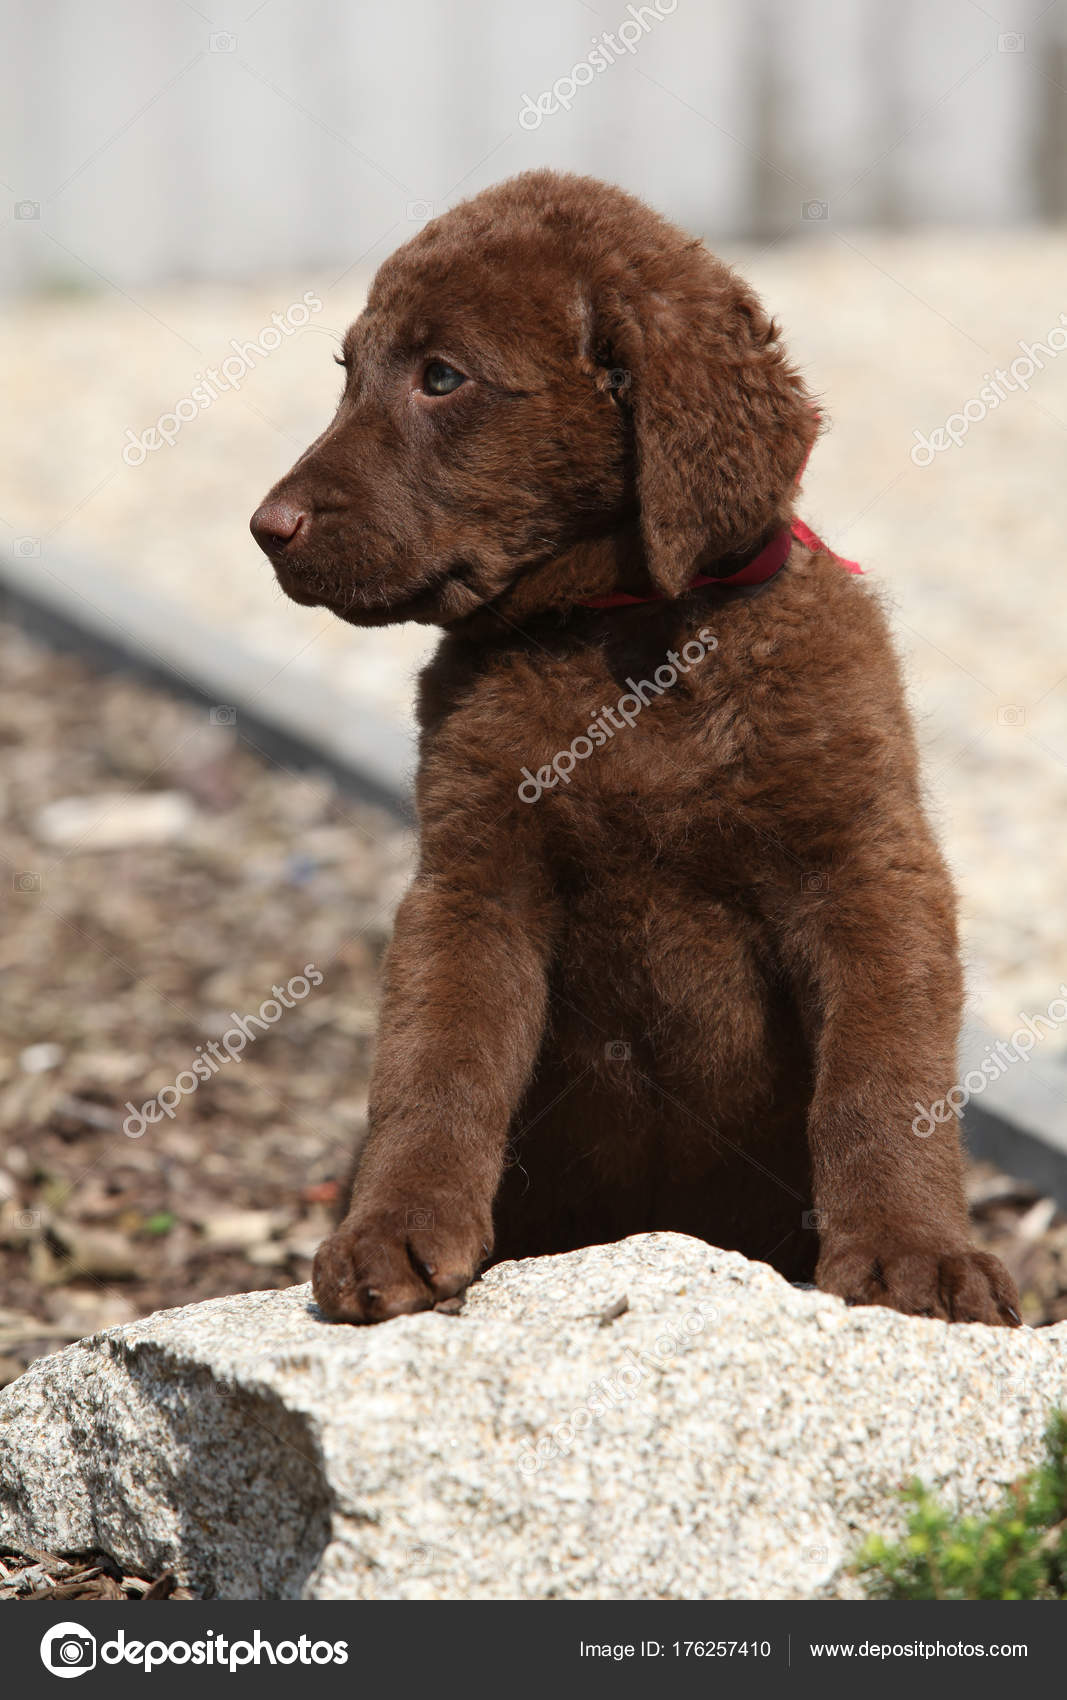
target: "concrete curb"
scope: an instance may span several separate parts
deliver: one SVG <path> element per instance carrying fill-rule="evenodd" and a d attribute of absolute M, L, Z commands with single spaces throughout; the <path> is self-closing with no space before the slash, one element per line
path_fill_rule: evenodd
<path fill-rule="evenodd" d="M 51 556 L 47 568 L 38 557 L 0 556 L 0 615 L 58 647 L 74 650 L 108 667 L 121 666 L 176 693 L 207 704 L 235 708 L 238 733 L 278 763 L 327 771 L 346 789 L 407 819 L 410 814 L 410 777 L 415 761 L 414 745 L 402 727 L 366 706 L 354 720 L 351 701 L 320 678 L 311 698 L 304 683 L 218 627 L 150 592 L 133 587 L 81 555 Z"/>
<path fill-rule="evenodd" d="M 964 1138 L 972 1156 L 989 1161 L 1018 1179 L 1027 1180 L 1042 1194 L 1053 1198 L 1067 1210 L 1067 1069 L 1063 1062 L 1031 1054 L 1025 1062 L 1016 1062 L 965 1107 L 963 1121 Z M 978 1066 L 998 1037 L 978 1022 L 966 1026 L 960 1045 L 960 1079 Z"/>

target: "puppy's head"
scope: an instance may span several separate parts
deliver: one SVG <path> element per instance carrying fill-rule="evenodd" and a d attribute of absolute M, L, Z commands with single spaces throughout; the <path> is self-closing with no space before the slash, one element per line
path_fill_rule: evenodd
<path fill-rule="evenodd" d="M 793 486 L 816 431 L 816 417 L 756 297 L 727 267 L 633 198 L 593 180 L 539 171 L 495 187 L 429 224 L 380 268 L 364 311 L 343 340 L 344 388 L 334 420 L 258 508 L 251 527 L 288 594 L 301 603 L 322 604 L 357 625 L 413 620 L 451 625 L 498 599 L 539 567 L 637 520 L 647 576 L 663 595 L 678 595 L 696 570 L 755 546 L 788 512 Z"/>

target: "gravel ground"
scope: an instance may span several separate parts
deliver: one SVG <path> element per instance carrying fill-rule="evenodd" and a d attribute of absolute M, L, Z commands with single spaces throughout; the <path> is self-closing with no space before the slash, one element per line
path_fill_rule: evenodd
<path fill-rule="evenodd" d="M 99 674 L 76 657 L 59 657 L 0 625 L 1 868 L 7 895 L 0 959 L 0 1220 L 0 1382 L 69 1340 L 155 1310 L 234 1291 L 283 1286 L 309 1278 L 311 1255 L 331 1216 L 365 1118 L 380 957 L 410 864 L 411 838 L 393 819 L 342 796 L 326 778 L 295 776 L 265 762 L 231 727 L 212 725 L 207 712 L 116 674 Z M 1025 1187 L 978 1165 L 970 1173 L 977 1234 L 1009 1262 L 1023 1287 L 1025 1318 L 1034 1323 L 1067 1318 L 1067 1219 Z M 183 1076 L 189 1091 L 152 1125 L 129 1115 Z M 218 1048 L 203 1083 L 185 1072 L 227 1036 L 235 1057 Z M 238 1017 L 255 1037 L 242 1045 Z"/>
<path fill-rule="evenodd" d="M 1043 1012 L 1067 975 L 1063 821 L 1067 815 L 1067 673 L 1062 555 L 1067 527 L 1067 354 L 1045 356 L 1042 370 L 924 468 L 911 462 L 916 430 L 928 435 L 981 391 L 985 376 L 1058 327 L 1067 305 L 1067 232 L 837 234 L 831 221 L 802 243 L 730 252 L 782 318 L 789 343 L 835 424 L 812 457 L 803 506 L 810 521 L 847 554 L 859 557 L 888 600 L 914 696 L 932 806 L 961 887 L 973 1010 L 997 1036 L 1010 1034 L 1021 1012 Z M 283 667 L 311 699 L 324 678 L 362 715 L 369 706 L 407 724 L 413 672 L 431 641 L 419 627 L 361 633 L 284 601 L 244 528 L 260 496 L 327 421 L 340 380 L 330 360 L 333 342 L 360 307 L 367 280 L 356 268 L 340 277 L 281 278 L 261 287 L 156 291 L 137 301 L 117 293 L 14 303 L 0 328 L 0 349 L 14 402 L 0 417 L 0 524 L 40 553 L 40 571 L 77 578 L 64 553 L 83 551 L 165 598 L 177 623 L 195 611 L 264 656 L 264 678 Z M 239 392 L 222 394 L 137 467 L 124 464 L 122 447 L 190 393 L 199 375 L 232 353 L 231 341 L 252 338 L 311 288 L 323 304 L 306 328 L 254 363 Z M 1067 1029 L 1045 1040 L 1048 1050 L 1067 1048 Z"/>

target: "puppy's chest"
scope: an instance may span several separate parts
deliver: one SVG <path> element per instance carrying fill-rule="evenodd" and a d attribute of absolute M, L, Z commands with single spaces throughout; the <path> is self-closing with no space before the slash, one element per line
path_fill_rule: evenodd
<path fill-rule="evenodd" d="M 537 811 L 537 825 L 549 843 L 583 839 L 591 854 L 663 857 L 674 843 L 681 851 L 710 815 L 735 830 L 749 812 L 748 800 L 764 762 L 760 715 L 762 694 L 745 690 L 735 666 L 722 666 L 711 629 L 699 629 L 635 655 L 596 650 L 563 656 L 543 655 L 469 677 L 441 705 L 426 744 L 436 766 L 446 765 L 453 781 L 467 768 L 499 793 L 499 810 Z"/>
<path fill-rule="evenodd" d="M 670 808 L 693 788 L 729 789 L 759 750 L 758 727 L 750 707 L 714 670 L 714 652 L 693 641 L 641 665 L 560 668 L 557 678 L 546 677 L 535 701 L 518 699 L 502 717 L 517 771 L 533 774 L 541 795 L 603 810 L 640 796 L 650 810 L 657 802 Z"/>

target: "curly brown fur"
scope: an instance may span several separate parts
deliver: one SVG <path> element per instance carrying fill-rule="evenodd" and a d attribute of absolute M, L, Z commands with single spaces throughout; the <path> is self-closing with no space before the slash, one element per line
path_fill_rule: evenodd
<path fill-rule="evenodd" d="M 757 298 L 729 268 L 626 194 L 595 181 L 540 171 L 494 188 L 432 222 L 384 265 L 345 344 L 347 382 L 335 420 L 268 497 L 252 524 L 288 593 L 363 625 L 415 618 L 446 628 L 420 689 L 420 870 L 400 909 L 389 957 L 370 1120 L 348 1216 L 317 1254 L 314 1293 L 331 1318 L 376 1321 L 460 1294 L 486 1260 L 560 1251 L 649 1229 L 675 1229 L 745 1253 L 853 1301 L 955 1320 L 1016 1321 L 1016 1295 L 1002 1267 L 970 1249 L 957 1137 L 944 1125 L 925 1141 L 911 1131 L 916 1108 L 943 1097 L 953 1078 L 961 995 L 952 889 L 921 807 L 915 748 L 886 626 L 873 594 L 825 554 L 794 544 L 784 571 L 756 592 L 687 588 L 696 572 L 727 577 L 788 520 L 817 417 Z M 531 801 L 518 788 L 687 643 L 708 653 Z M 662 599 L 622 608 L 589 609 L 583 599 L 621 589 Z M 448 394 L 428 394 L 434 360 L 467 378 Z"/>

